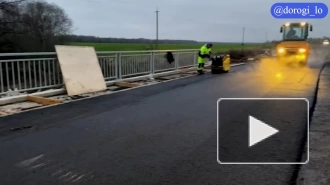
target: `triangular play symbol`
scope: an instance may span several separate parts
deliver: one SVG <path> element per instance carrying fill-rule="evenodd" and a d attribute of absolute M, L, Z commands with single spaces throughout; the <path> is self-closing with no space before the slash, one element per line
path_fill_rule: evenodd
<path fill-rule="evenodd" d="M 249 116 L 249 147 L 250 147 L 273 135 L 279 132 L 280 131 L 276 129 L 255 118 L 251 116 Z"/>

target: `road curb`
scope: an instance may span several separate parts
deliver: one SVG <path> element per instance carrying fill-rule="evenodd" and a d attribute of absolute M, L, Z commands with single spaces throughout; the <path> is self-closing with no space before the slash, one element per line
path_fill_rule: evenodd
<path fill-rule="evenodd" d="M 329 184 L 330 180 L 330 175 L 329 177 L 330 169 L 329 167 L 330 163 L 330 142 L 329 144 L 330 138 L 330 97 L 328 93 L 330 90 L 330 62 L 326 62 L 324 67 L 320 74 L 318 85 L 315 108 L 314 109 L 309 131 L 309 162 L 300 168 L 296 182 L 297 185 L 325 185 Z M 304 155 L 308 155 L 305 152 Z"/>

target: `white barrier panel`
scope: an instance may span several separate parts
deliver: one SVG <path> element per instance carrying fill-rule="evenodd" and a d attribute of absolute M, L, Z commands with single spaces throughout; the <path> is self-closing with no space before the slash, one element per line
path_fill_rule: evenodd
<path fill-rule="evenodd" d="M 94 47 L 68 46 L 64 46 L 56 45 L 55 47 L 57 54 L 63 77 L 67 92 L 69 96 L 95 92 L 106 90 L 106 85 L 96 53 Z"/>

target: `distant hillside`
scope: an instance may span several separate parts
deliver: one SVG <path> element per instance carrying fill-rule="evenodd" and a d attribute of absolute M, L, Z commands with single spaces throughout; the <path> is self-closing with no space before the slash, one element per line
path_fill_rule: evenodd
<path fill-rule="evenodd" d="M 66 38 L 67 38 L 66 41 L 69 42 L 75 42 L 94 43 L 136 43 L 151 44 L 155 43 L 155 40 L 150 39 L 138 38 L 105 38 L 93 36 L 73 35 L 67 35 Z M 160 44 L 195 44 L 199 43 L 199 42 L 192 40 L 174 40 L 166 39 L 162 39 L 157 42 Z"/>

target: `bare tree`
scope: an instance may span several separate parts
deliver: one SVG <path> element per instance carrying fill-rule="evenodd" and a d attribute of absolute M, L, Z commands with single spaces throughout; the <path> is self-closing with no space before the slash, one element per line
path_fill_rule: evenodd
<path fill-rule="evenodd" d="M 0 0 L 0 37 L 6 35 L 4 34 L 13 33 L 17 30 L 15 30 L 20 22 L 19 17 L 19 7 L 18 9 L 19 4 L 26 0 Z"/>
<path fill-rule="evenodd" d="M 52 4 L 42 1 L 29 1 L 23 6 L 21 12 L 22 20 L 24 24 L 23 31 L 28 34 L 30 43 L 33 42 L 38 49 L 39 47 L 41 51 L 49 50 L 51 46 L 53 48 L 54 44 L 58 41 L 58 37 L 72 33 L 71 32 L 72 26 L 72 22 L 63 9 L 56 5 Z"/>
<path fill-rule="evenodd" d="M 24 1 L 26 0 L 0 0 L 0 12 L 3 13 L 3 12 L 10 13 L 16 13 L 16 12 L 12 10 L 14 9 L 18 6 L 17 5 Z"/>
<path fill-rule="evenodd" d="M 67 35 L 71 33 L 73 24 L 71 19 L 68 16 L 63 9 L 56 5 L 40 0 L 0 0 L 0 44 L 1 46 L 0 51 L 5 49 L 2 47 L 10 45 L 16 51 L 47 51 L 54 50 L 54 44 L 62 44 L 63 40 L 63 35 Z"/>

